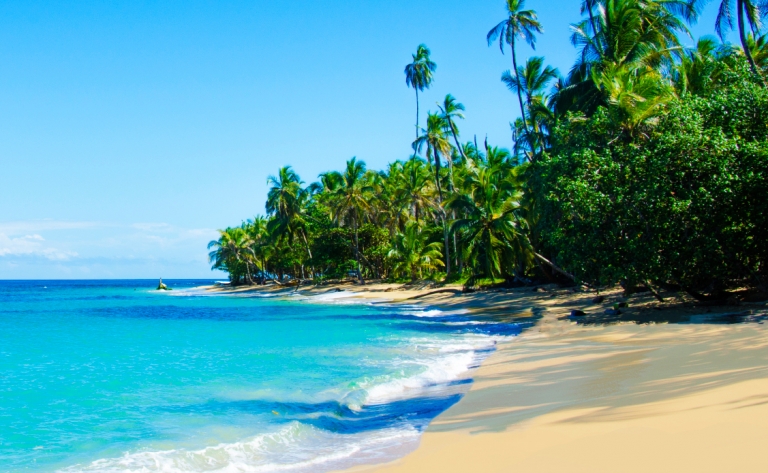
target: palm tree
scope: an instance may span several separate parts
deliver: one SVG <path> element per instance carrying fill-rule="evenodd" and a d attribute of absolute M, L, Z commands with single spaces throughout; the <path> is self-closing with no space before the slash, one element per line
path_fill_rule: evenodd
<path fill-rule="evenodd" d="M 700 94 L 708 90 L 711 81 L 717 70 L 717 64 L 715 54 L 722 46 L 715 37 L 706 36 L 699 39 L 695 47 L 686 51 L 679 63 L 672 72 L 672 80 L 679 95 L 690 94 Z"/>
<path fill-rule="evenodd" d="M 582 49 L 565 82 L 561 84 L 553 102 L 554 109 L 561 115 L 569 111 L 577 111 L 590 115 L 600 106 L 608 103 L 608 95 L 595 84 L 594 78 L 602 75 L 604 69 L 618 70 L 617 66 L 625 67 L 636 75 L 673 68 L 683 51 L 677 34 L 691 35 L 684 22 L 695 22 L 704 0 L 599 0 L 586 5 L 585 11 L 590 12 L 590 18 L 572 25 L 572 43 Z"/>
<path fill-rule="evenodd" d="M 239 282 L 241 267 L 244 266 L 246 271 L 247 281 L 251 284 L 253 283 L 250 272 L 249 265 L 249 260 L 253 255 L 250 239 L 244 229 L 240 227 L 219 230 L 220 238 L 209 242 L 208 249 L 211 250 L 209 254 L 209 260 L 212 264 L 212 269 L 217 269 L 227 271 L 230 275 L 231 282 L 235 285 Z"/>
<path fill-rule="evenodd" d="M 438 103 L 438 107 L 441 112 L 440 117 L 444 120 L 452 134 L 456 146 L 462 158 L 466 159 L 464 152 L 458 140 L 458 131 L 455 123 L 455 119 L 464 119 L 463 113 L 465 109 L 464 105 L 456 101 L 455 97 L 450 94 L 447 94 L 442 104 Z"/>
<path fill-rule="evenodd" d="M 445 135 L 445 122 L 439 115 L 430 113 L 428 116 L 427 127 L 423 135 L 419 136 L 413 144 L 414 151 L 419 152 L 425 144 L 427 147 L 427 159 L 433 158 L 435 165 L 435 182 L 438 193 L 438 209 L 443 221 L 445 251 L 446 273 L 447 277 L 451 274 L 450 255 L 449 247 L 447 218 L 443 204 L 443 198 L 442 187 L 440 181 L 441 155 L 446 156 L 450 156 L 451 150 L 451 145 L 448 139 Z"/>
<path fill-rule="evenodd" d="M 765 81 L 757 66 L 748 43 L 747 26 L 755 33 L 760 30 L 762 16 L 768 14 L 768 2 L 764 1 L 746 0 L 735 0 L 735 12 L 737 16 L 738 30 L 743 52 L 753 71 L 766 86 Z M 734 29 L 734 0 L 721 0 L 718 14 L 716 19 L 715 28 L 717 34 L 724 42 L 727 31 Z"/>
<path fill-rule="evenodd" d="M 757 37 L 754 34 L 750 33 L 747 38 L 747 42 L 753 58 L 758 68 L 763 69 L 768 68 L 768 33 Z"/>
<path fill-rule="evenodd" d="M 506 6 L 508 14 L 507 18 L 491 29 L 487 35 L 487 39 L 489 46 L 497 39 L 499 40 L 499 46 L 503 55 L 504 50 L 504 43 L 508 44 L 511 50 L 512 62 L 514 71 L 518 70 L 516 55 L 516 42 L 519 37 L 535 49 L 536 33 L 542 33 L 543 29 L 537 18 L 537 13 L 533 10 L 523 10 L 525 4 L 525 0 L 506 0 Z M 522 94 L 518 89 L 518 96 L 523 122 L 527 125 L 526 115 L 523 103 Z M 520 89 L 520 83 L 517 88 Z"/>
<path fill-rule="evenodd" d="M 444 265 L 441 260 L 440 243 L 428 243 L 428 235 L 421 228 L 417 222 L 412 221 L 407 223 L 403 233 L 398 233 L 393 242 L 392 249 L 388 252 L 388 257 L 395 261 L 393 269 L 396 273 L 405 273 L 410 275 L 412 281 L 416 280 L 424 270 L 433 271 Z"/>
<path fill-rule="evenodd" d="M 448 205 L 462 216 L 453 222 L 451 230 L 461 234 L 469 259 L 482 269 L 482 274 L 491 278 L 501 275 L 505 267 L 522 267 L 531 260 L 532 251 L 524 232 L 524 220 L 519 217 L 521 193 L 501 170 L 502 161 L 491 165 L 479 162 L 465 178 L 463 192 L 453 194 Z"/>
<path fill-rule="evenodd" d="M 451 145 L 445 134 L 445 123 L 439 115 L 428 113 L 427 128 L 422 130 L 423 134 L 417 137 L 412 146 L 415 152 L 419 153 L 426 144 L 427 150 L 426 155 L 427 159 L 433 159 L 435 167 L 435 181 L 438 192 L 442 202 L 442 188 L 440 182 L 441 156 L 450 156 L 451 149 Z"/>
<path fill-rule="evenodd" d="M 354 230 L 354 238 L 357 275 L 361 284 L 365 284 L 361 271 L 358 231 L 361 218 L 370 207 L 369 200 L 369 195 L 372 189 L 365 183 L 366 167 L 364 161 L 357 161 L 355 156 L 347 162 L 344 174 L 335 171 L 321 175 L 322 179 L 331 198 L 331 210 L 333 218 L 337 223 L 351 222 Z"/>
<path fill-rule="evenodd" d="M 413 61 L 405 67 L 406 82 L 407 86 L 414 88 L 416 95 L 416 136 L 419 137 L 419 92 L 429 88 L 433 80 L 433 74 L 436 69 L 436 64 L 430 58 L 431 51 L 425 44 L 419 44 L 416 54 L 412 55 Z"/>
<path fill-rule="evenodd" d="M 437 206 L 434 197 L 434 188 L 430 187 L 431 177 L 426 162 L 422 159 L 415 155 L 402 164 L 398 173 L 394 174 L 390 173 L 394 181 L 393 184 L 396 188 L 398 200 L 402 200 L 408 207 L 412 216 L 416 222 L 420 222 L 422 213 Z"/>
<path fill-rule="evenodd" d="M 559 74 L 558 70 L 549 66 L 544 66 L 544 57 L 533 56 L 527 60 L 525 66 L 519 67 L 517 71 L 513 74 L 509 71 L 505 71 L 502 76 L 502 80 L 510 90 L 519 94 L 522 92 L 526 98 L 526 108 L 528 112 L 529 120 L 529 124 L 535 128 L 534 134 L 526 137 L 531 147 L 531 151 L 535 156 L 536 150 L 534 144 L 534 140 L 538 139 L 539 130 L 535 120 L 532 119 L 533 108 L 536 97 L 540 97 L 543 91 L 551 81 L 558 78 Z M 530 132 L 530 128 L 524 128 L 525 132 Z"/>
<path fill-rule="evenodd" d="M 251 249 L 257 265 L 261 273 L 261 283 L 266 284 L 267 260 L 274 251 L 274 243 L 268 230 L 268 219 L 262 216 L 258 216 L 247 222 L 245 228 L 251 243 Z"/>
<path fill-rule="evenodd" d="M 616 112 L 616 121 L 631 135 L 635 134 L 640 126 L 658 118 L 667 103 L 675 96 L 671 84 L 656 71 L 637 71 L 625 66 L 616 65 L 611 67 L 593 71 L 593 80 L 606 99 L 608 109 Z"/>
<path fill-rule="evenodd" d="M 295 235 L 299 235 L 303 240 L 310 260 L 312 256 L 306 233 L 306 224 L 303 218 L 303 210 L 309 195 L 307 191 L 301 187 L 303 183 L 290 166 L 285 166 L 279 169 L 277 177 L 269 175 L 268 184 L 272 185 L 268 193 L 266 208 L 268 214 L 277 217 L 269 222 L 269 231 L 278 235 L 288 238 L 290 244 L 293 240 Z"/>

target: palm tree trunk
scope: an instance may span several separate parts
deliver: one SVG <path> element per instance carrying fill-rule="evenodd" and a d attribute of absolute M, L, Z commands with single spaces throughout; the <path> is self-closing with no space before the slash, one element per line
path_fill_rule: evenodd
<path fill-rule="evenodd" d="M 436 148 L 431 148 L 434 155 L 434 159 L 436 164 L 435 171 L 435 178 L 438 191 L 438 198 L 442 221 L 443 221 L 445 258 L 446 272 L 446 278 L 450 275 L 451 271 L 450 256 L 450 250 L 447 226 L 446 220 L 447 221 L 445 209 L 443 207 L 443 199 L 442 190 L 439 177 L 440 161 L 439 153 Z M 430 148 L 428 146 L 428 153 Z"/>
<path fill-rule="evenodd" d="M 356 258 L 357 272 L 360 284 L 363 285 L 365 284 L 364 280 L 362 276 L 360 262 L 359 241 L 358 234 L 357 215 L 357 211 L 355 210 L 353 218 L 354 231 L 355 243 L 355 254 Z"/>
<path fill-rule="evenodd" d="M 463 150 L 458 141 L 457 134 L 455 127 L 452 120 L 448 118 L 453 137 L 458 150 L 463 159 L 466 159 L 466 157 Z"/>
<path fill-rule="evenodd" d="M 442 198 L 440 203 L 442 214 L 444 237 L 445 258 L 446 272 L 446 278 L 450 277 L 451 271 L 450 249 L 449 240 L 446 213 L 444 209 L 442 209 Z"/>
<path fill-rule="evenodd" d="M 419 135 L 419 104 L 418 89 L 419 88 L 415 87 L 414 88 L 416 92 L 416 138 L 418 141 Z"/>
<path fill-rule="evenodd" d="M 737 0 L 738 18 L 738 25 L 740 38 L 745 55 L 749 63 L 751 68 L 755 74 L 761 81 L 764 87 L 767 86 L 765 80 L 757 67 L 747 42 L 747 40 L 744 22 L 744 8 L 745 10 L 744 0 Z"/>
<path fill-rule="evenodd" d="M 528 137 L 530 146 L 533 152 L 533 143 L 530 143 L 530 139 L 531 135 L 526 116 L 524 104 L 522 97 L 520 78 L 518 72 L 516 57 L 515 40 L 515 36 L 512 36 L 512 45 L 511 43 L 513 69 L 515 76 L 517 84 L 517 92 L 521 113 L 522 118 L 527 137 Z"/>
<path fill-rule="evenodd" d="M 595 36 L 595 40 L 597 44 L 598 41 L 598 32 L 594 16 L 593 10 L 593 6 L 590 4 L 588 4 L 588 11 L 590 23 L 592 28 L 592 32 Z M 602 47 L 600 46 L 599 50 L 601 55 L 602 55 Z"/>

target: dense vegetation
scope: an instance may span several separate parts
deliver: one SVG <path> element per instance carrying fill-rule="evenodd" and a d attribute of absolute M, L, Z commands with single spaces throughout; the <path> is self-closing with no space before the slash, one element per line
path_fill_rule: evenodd
<path fill-rule="evenodd" d="M 700 38 L 693 49 L 682 46 L 705 1 L 696 0 L 583 0 L 581 7 L 584 20 L 572 26 L 572 43 L 578 48 L 575 64 L 565 76 L 536 56 L 518 65 L 517 48 L 532 45 L 543 31 L 534 10 L 526 10 L 524 0 L 506 0 L 508 16 L 487 34 L 488 43 L 510 51 L 513 68 L 502 74 L 502 81 L 516 96 L 522 115 L 511 126 L 516 141 L 512 150 L 460 140 L 460 123 L 466 108 L 449 94 L 435 112 L 428 112 L 425 127 L 420 127 L 418 92 L 430 87 L 437 67 L 422 44 L 405 70 L 407 84 L 416 91 L 417 131 L 413 156 L 375 172 L 353 157 L 340 172 L 322 173 L 318 182 L 306 185 L 289 166 L 271 178 L 265 216 L 222 231 L 220 239 L 210 243 L 212 267 L 227 271 L 234 285 L 292 278 L 355 278 L 460 280 L 471 286 L 481 281 L 523 284 L 542 279 L 602 286 L 622 282 L 626 287 L 679 288 L 700 299 L 725 297 L 736 287 L 767 288 L 768 246 L 762 241 L 768 233 L 768 37 L 760 35 L 761 20 L 768 12 L 768 2 L 722 0 L 715 30 L 721 38 L 734 27 L 741 38 L 738 46 L 720 42 L 714 37 Z"/>

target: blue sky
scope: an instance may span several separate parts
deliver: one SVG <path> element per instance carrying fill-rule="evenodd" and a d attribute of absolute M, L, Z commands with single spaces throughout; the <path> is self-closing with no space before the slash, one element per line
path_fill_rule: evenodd
<path fill-rule="evenodd" d="M 0 279 L 85 278 L 181 278 L 222 277 L 208 269 L 206 245 L 219 229 L 264 212 L 267 176 L 290 163 L 307 183 L 355 155 L 377 169 L 409 155 L 414 133 L 415 96 L 404 84 L 403 69 L 419 43 L 427 43 L 438 66 L 433 88 L 422 96 L 422 117 L 448 92 L 467 106 L 466 119 L 459 126 L 464 139 L 488 137 L 490 144 L 510 147 L 509 123 L 517 114 L 514 98 L 498 79 L 510 65 L 510 56 L 486 44 L 485 33 L 505 16 L 503 0 L 350 1 L 91 1 L 67 2 L 20 0 L 0 4 Z M 537 10 L 546 30 L 535 52 L 521 46 L 521 61 L 531 54 L 544 55 L 549 63 L 566 72 L 576 54 L 569 41 L 569 24 L 579 19 L 579 1 L 528 0 L 527 6 Z M 694 35 L 711 34 L 716 5 L 710 3 Z"/>

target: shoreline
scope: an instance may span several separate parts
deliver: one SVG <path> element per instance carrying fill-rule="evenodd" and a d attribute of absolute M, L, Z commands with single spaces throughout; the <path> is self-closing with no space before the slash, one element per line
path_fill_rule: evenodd
<path fill-rule="evenodd" d="M 766 303 L 748 303 L 737 306 L 703 306 L 679 296 L 662 305 L 649 294 L 633 295 L 621 315 L 604 316 L 603 311 L 617 301 L 626 301 L 618 290 L 604 292 L 605 301 L 593 303 L 594 293 L 548 286 L 538 289 L 526 288 L 468 293 L 425 288 L 404 288 L 396 284 L 374 284 L 361 287 L 353 285 L 266 289 L 270 292 L 311 296 L 343 292 L 342 300 L 427 305 L 443 310 L 466 309 L 477 317 L 506 319 L 523 316 L 536 322 L 512 341 L 497 344 L 495 351 L 473 373 L 473 385 L 460 401 L 434 419 L 422 435 L 417 449 L 390 463 L 358 466 L 343 471 L 405 473 L 431 471 L 611 472 L 620 471 L 766 471 L 768 460 L 756 454 L 768 436 L 763 427 L 768 423 L 768 331 Z M 208 288 L 215 293 L 264 291 L 264 287 L 226 290 Z M 584 310 L 584 317 L 568 317 L 573 309 Z"/>

